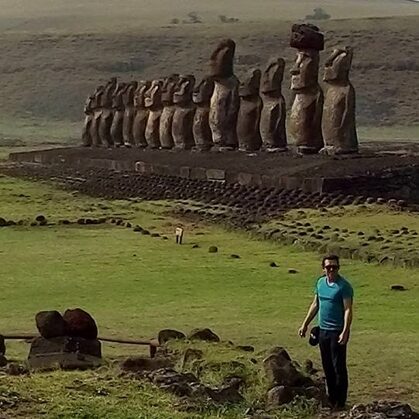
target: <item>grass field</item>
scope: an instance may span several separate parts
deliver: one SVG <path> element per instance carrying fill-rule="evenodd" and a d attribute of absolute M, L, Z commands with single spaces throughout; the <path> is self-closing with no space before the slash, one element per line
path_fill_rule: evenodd
<path fill-rule="evenodd" d="M 170 240 L 141 235 L 129 229 L 112 225 L 84 226 L 9 227 L 0 229 L 1 280 L 0 333 L 32 332 L 35 328 L 34 315 L 38 310 L 57 309 L 80 306 L 93 314 L 98 323 L 101 335 L 135 338 L 152 337 L 162 328 L 170 327 L 185 331 L 201 326 L 210 327 L 223 338 L 241 344 L 250 344 L 261 350 L 274 345 L 284 345 L 296 359 L 302 361 L 308 357 L 318 362 L 318 353 L 295 335 L 309 303 L 315 279 L 320 273 L 318 255 L 254 239 L 240 232 L 228 232 L 218 227 L 193 224 L 177 220 L 164 213 L 166 207 L 160 203 L 144 203 L 132 201 L 109 202 L 59 190 L 47 184 L 39 184 L 2 177 L 0 181 L 0 216 L 9 219 L 30 221 L 41 212 L 53 223 L 61 219 L 75 220 L 80 217 L 121 217 L 154 232 L 167 235 Z M 355 316 L 349 358 L 351 377 L 351 402 L 376 398 L 397 398 L 419 406 L 417 377 L 419 342 L 417 331 L 418 271 L 371 265 L 344 260 L 343 272 L 353 283 L 356 295 Z M 32 398 L 45 400 L 41 407 L 53 417 L 86 417 L 132 418 L 140 405 L 149 415 L 134 417 L 193 417 L 172 414 L 168 406 L 173 402 L 167 395 L 152 402 L 152 390 L 146 386 L 138 393 L 138 384 L 131 383 L 126 387 L 109 369 L 98 373 L 35 375 L 31 378 L 2 378 L 0 389 L 2 393 L 11 389 L 32 400 L 21 406 L 28 418 L 40 407 Z M 105 345 L 104 352 L 107 357 L 136 353 L 136 348 Z M 23 358 L 29 348 L 23 343 L 7 346 L 10 358 Z M 179 247 L 173 243 L 173 229 L 181 223 L 186 231 L 186 243 Z M 100 385 L 113 388 L 105 403 L 91 392 Z M 63 398 L 63 392 L 73 381 L 85 389 L 68 398 Z M 392 283 L 402 283 L 410 290 L 395 294 L 388 289 Z M 223 416 L 213 412 L 209 417 L 241 417 L 238 412 L 231 411 Z M 207 253 L 210 245 L 219 246 L 219 253 Z M 390 215 L 393 225 L 407 221 Z M 288 268 L 297 268 L 298 274 L 288 274 Z M 280 267 L 273 269 L 268 265 L 274 260 Z M 240 259 L 229 258 L 232 253 L 240 255 Z M 126 393 L 127 399 L 119 399 L 121 392 Z M 123 414 L 118 413 L 122 402 L 124 407 Z M 200 248 L 192 249 L 193 242 L 199 244 Z M 109 416 L 101 416 L 105 408 Z M 364 222 L 360 213 L 360 226 Z M 51 378 L 55 384 L 51 390 Z"/>

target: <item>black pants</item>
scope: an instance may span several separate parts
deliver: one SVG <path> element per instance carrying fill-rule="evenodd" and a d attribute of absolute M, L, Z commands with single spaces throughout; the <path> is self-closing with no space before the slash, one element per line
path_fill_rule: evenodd
<path fill-rule="evenodd" d="M 346 361 L 347 346 L 338 344 L 338 339 L 341 332 L 333 331 L 320 330 L 319 339 L 319 343 L 323 367 L 326 378 L 329 400 L 331 404 L 340 407 L 344 407 L 347 399 L 348 385 L 348 377 Z"/>

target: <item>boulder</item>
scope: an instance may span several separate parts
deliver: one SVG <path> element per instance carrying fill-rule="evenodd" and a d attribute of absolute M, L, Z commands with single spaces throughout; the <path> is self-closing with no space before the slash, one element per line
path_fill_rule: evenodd
<path fill-rule="evenodd" d="M 5 340 L 3 336 L 1 334 L 0 337 L 0 355 L 5 355 L 6 351 Z"/>
<path fill-rule="evenodd" d="M 209 249 L 209 253 L 216 253 L 218 252 L 218 248 L 215 246 L 210 246 Z"/>
<path fill-rule="evenodd" d="M 186 335 L 183 333 L 179 331 L 170 329 L 162 329 L 158 334 L 158 341 L 160 345 L 162 345 L 171 340 L 185 339 Z"/>
<path fill-rule="evenodd" d="M 208 328 L 204 328 L 202 329 L 198 328 L 193 330 L 189 333 L 188 338 L 190 340 L 200 340 L 210 342 L 220 342 L 220 338 L 212 331 Z"/>
<path fill-rule="evenodd" d="M 267 392 L 266 409 L 271 410 L 276 409 L 282 405 L 286 404 L 291 402 L 294 396 L 292 392 L 288 387 L 282 386 L 276 386 L 271 389 Z"/>
<path fill-rule="evenodd" d="M 98 331 L 97 326 L 95 321 L 90 314 L 79 308 L 74 309 L 68 309 L 64 314 L 63 318 L 66 324 L 66 329 L 69 336 L 85 338 L 86 339 L 96 339 L 98 335 Z"/>
<path fill-rule="evenodd" d="M 403 285 L 397 284 L 395 284 L 391 286 L 391 290 L 396 291 L 406 291 L 406 289 Z"/>
<path fill-rule="evenodd" d="M 61 314 L 57 311 L 41 311 L 36 314 L 35 319 L 37 328 L 41 336 L 47 339 L 66 335 L 66 323 L 63 318 Z"/>

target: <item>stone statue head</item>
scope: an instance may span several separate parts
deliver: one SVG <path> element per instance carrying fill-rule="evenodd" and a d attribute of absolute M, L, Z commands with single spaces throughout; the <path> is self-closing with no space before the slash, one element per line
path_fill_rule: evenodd
<path fill-rule="evenodd" d="M 285 60 L 279 57 L 275 57 L 270 59 L 262 75 L 260 90 L 262 93 L 281 92 L 281 87 L 284 75 L 285 65 Z"/>
<path fill-rule="evenodd" d="M 163 82 L 162 89 L 162 101 L 164 105 L 171 105 L 173 102 L 173 95 L 179 78 L 179 74 L 171 74 L 171 75 L 165 78 Z"/>
<path fill-rule="evenodd" d="M 161 100 L 161 93 L 163 82 L 162 80 L 153 80 L 148 90 L 147 91 L 146 90 L 144 103 L 146 108 L 158 107 L 162 105 Z"/>
<path fill-rule="evenodd" d="M 214 81 L 212 77 L 208 76 L 203 78 L 199 84 L 195 87 L 193 94 L 193 102 L 196 104 L 207 104 L 209 105 L 214 89 Z"/>
<path fill-rule="evenodd" d="M 244 98 L 247 97 L 253 97 L 258 95 L 260 86 L 261 75 L 261 71 L 258 69 L 252 69 L 249 73 L 245 79 L 240 83 L 239 92 L 239 96 Z"/>
<path fill-rule="evenodd" d="M 137 87 L 135 91 L 134 100 L 134 105 L 137 107 L 144 107 L 145 103 L 145 95 L 151 84 L 150 81 L 141 80 L 140 82 L 139 80 Z"/>
<path fill-rule="evenodd" d="M 187 104 L 191 102 L 194 88 L 195 84 L 195 77 L 192 75 L 180 75 L 173 97 L 173 102 L 176 104 Z"/>
<path fill-rule="evenodd" d="M 343 48 L 338 48 L 334 49 L 329 57 L 325 63 L 323 80 L 326 82 L 349 82 L 349 74 L 352 62 L 353 54 L 353 49 L 350 47 L 345 47 Z"/>
<path fill-rule="evenodd" d="M 299 90 L 312 87 L 318 85 L 319 57 L 319 53 L 315 50 L 299 50 L 297 53 L 297 57 L 295 63 L 290 71 L 291 75 L 291 90 Z"/>
<path fill-rule="evenodd" d="M 212 54 L 210 58 L 210 75 L 217 78 L 227 78 L 233 76 L 233 63 L 236 45 L 234 41 L 230 39 L 225 39 L 220 42 L 217 47 Z"/>

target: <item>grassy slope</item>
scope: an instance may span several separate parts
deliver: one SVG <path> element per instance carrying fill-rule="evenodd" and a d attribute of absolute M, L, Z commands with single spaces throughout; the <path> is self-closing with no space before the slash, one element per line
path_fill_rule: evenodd
<path fill-rule="evenodd" d="M 291 21 L 304 17 L 314 7 L 320 5 L 317 1 L 264 0 L 261 7 L 254 8 L 254 1 L 244 0 L 238 8 L 235 1 L 219 1 L 211 2 L 182 0 L 173 5 L 172 1 L 125 1 L 115 9 L 115 2 L 72 2 L 71 7 L 64 1 L 41 0 L 30 2 L 3 0 L 0 5 L 0 67 L 2 74 L 0 85 L 3 99 L 0 103 L 0 142 L 23 140 L 27 142 L 78 139 L 84 99 L 97 85 L 113 75 L 123 79 L 160 77 L 171 71 L 194 73 L 199 77 L 206 71 L 208 57 L 218 39 L 225 36 L 233 37 L 238 43 L 236 72 L 241 77 L 250 67 L 263 65 L 269 56 L 279 54 L 285 57 L 289 69 L 295 52 L 287 46 Z M 417 138 L 419 120 L 414 105 L 419 99 L 417 89 L 412 88 L 417 82 L 419 55 L 415 46 L 419 38 L 419 6 L 410 2 L 359 0 L 350 1 L 330 0 L 320 4 L 335 17 L 350 19 L 319 23 L 326 33 L 327 49 L 341 43 L 355 46 L 353 81 L 358 90 L 358 118 L 360 125 L 387 126 L 391 125 L 395 128 L 373 133 L 373 137 Z M 203 17 L 204 25 L 167 25 L 172 16 L 182 18 L 190 11 L 195 11 Z M 237 24 L 221 24 L 216 21 L 219 14 L 239 17 L 242 21 Z M 353 19 L 368 16 L 384 16 L 415 15 L 388 19 Z M 287 97 L 289 82 L 287 70 L 283 89 Z M 371 132 L 361 131 L 362 138 L 369 138 Z M 401 131 L 399 125 L 409 126 Z"/>
<path fill-rule="evenodd" d="M 3 333 L 34 330 L 33 316 L 37 310 L 83 306 L 96 317 L 102 335 L 122 335 L 126 337 L 150 337 L 162 328 L 171 327 L 187 330 L 199 326 L 210 326 L 224 338 L 238 343 L 255 345 L 259 349 L 279 344 L 286 346 L 297 359 L 303 360 L 308 356 L 318 361 L 317 352 L 296 337 L 296 332 L 311 298 L 314 281 L 319 272 L 318 256 L 270 243 L 253 240 L 242 233 L 228 233 L 219 228 L 186 224 L 186 245 L 177 247 L 172 242 L 140 235 L 121 227 L 15 227 L 0 230 L 0 251 L 2 258 L 2 292 L 0 296 L 0 329 Z M 345 260 L 343 272 L 354 284 L 356 292 L 356 312 L 349 359 L 352 387 L 352 401 L 375 397 L 397 397 L 419 405 L 417 375 L 419 368 L 416 355 L 419 350 L 419 339 L 417 333 L 418 272 L 370 265 Z M 123 216 L 152 230 L 172 235 L 176 220 L 161 216 L 162 206 L 121 201 L 109 203 L 56 190 L 49 186 L 2 178 L 0 184 L 1 191 L 0 216 L 14 219 L 31 219 L 41 212 L 53 220 L 110 214 Z M 133 352 L 137 349 L 105 345 L 105 355 L 110 356 Z M 389 285 L 400 281 L 409 288 L 408 292 L 396 294 L 389 291 Z M 9 348 L 11 356 L 23 356 L 28 347 L 16 343 Z M 219 245 L 219 254 L 208 254 L 208 245 Z M 276 269 L 269 268 L 269 261 L 276 261 L 280 267 Z M 299 273 L 294 275 L 287 274 L 290 267 L 297 268 Z M 234 252 L 242 258 L 236 261 L 228 256 Z M 143 212 L 143 208 L 155 210 L 155 215 Z M 191 243 L 199 243 L 201 248 L 191 249 Z M 136 401 L 127 400 L 130 409 Z M 36 381 L 47 383 L 42 377 Z M 32 386 L 24 380 L 23 386 Z"/>

